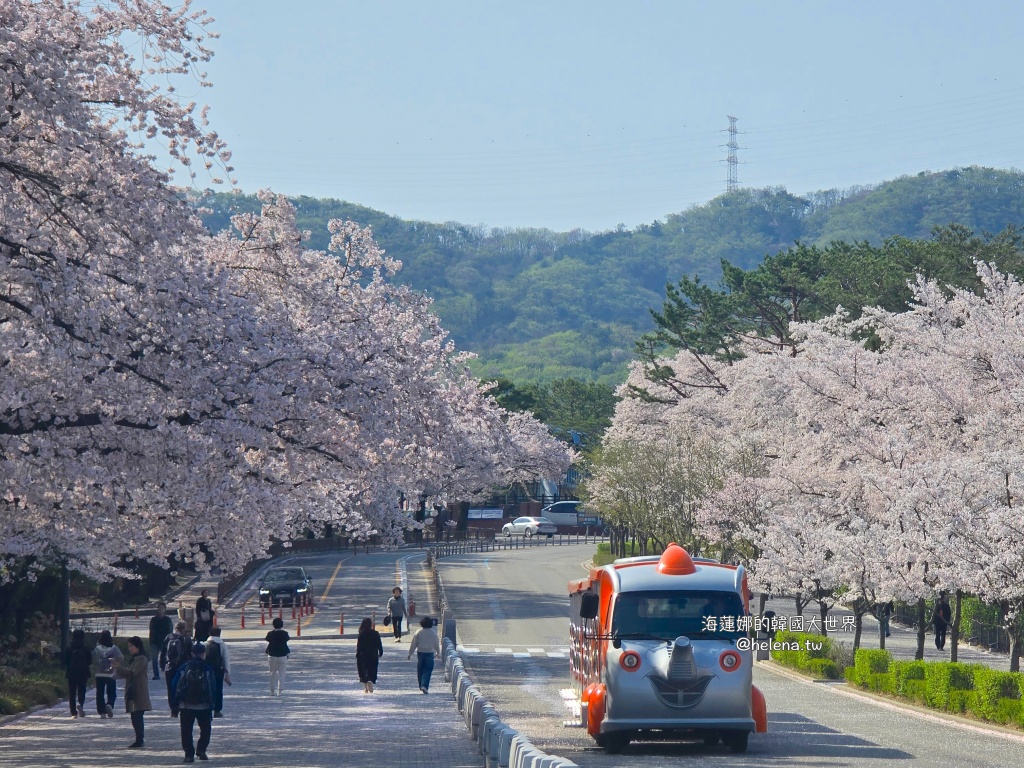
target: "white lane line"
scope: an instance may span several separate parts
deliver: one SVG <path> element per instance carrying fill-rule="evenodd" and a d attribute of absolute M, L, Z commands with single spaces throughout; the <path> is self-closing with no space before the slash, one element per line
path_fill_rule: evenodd
<path fill-rule="evenodd" d="M 531 658 L 531 653 L 515 652 L 511 655 L 516 658 Z"/>
<path fill-rule="evenodd" d="M 494 650 L 495 653 L 513 653 L 512 648 L 496 647 Z"/>

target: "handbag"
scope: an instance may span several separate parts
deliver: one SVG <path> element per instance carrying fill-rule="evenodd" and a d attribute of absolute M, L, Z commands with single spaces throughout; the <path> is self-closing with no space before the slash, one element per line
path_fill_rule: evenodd
<path fill-rule="evenodd" d="M 388 627 L 391 623 L 391 617 L 390 615 L 386 615 L 383 619 L 383 624 Z"/>

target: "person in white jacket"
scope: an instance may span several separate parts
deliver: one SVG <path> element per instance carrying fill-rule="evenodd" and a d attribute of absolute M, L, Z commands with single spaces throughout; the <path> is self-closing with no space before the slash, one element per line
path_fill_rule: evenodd
<path fill-rule="evenodd" d="M 434 626 L 433 619 L 429 617 L 423 617 L 420 622 L 421 629 L 415 634 L 410 645 L 408 658 L 412 658 L 413 651 L 417 653 L 417 675 L 421 692 L 427 695 L 434 665 L 434 659 L 440 655 L 440 641 Z"/>
<path fill-rule="evenodd" d="M 222 717 L 224 684 L 231 685 L 230 665 L 228 647 L 221 636 L 221 629 L 218 625 L 210 629 L 211 636 L 206 644 L 206 662 L 214 669 L 215 688 L 213 692 L 213 717 Z"/>

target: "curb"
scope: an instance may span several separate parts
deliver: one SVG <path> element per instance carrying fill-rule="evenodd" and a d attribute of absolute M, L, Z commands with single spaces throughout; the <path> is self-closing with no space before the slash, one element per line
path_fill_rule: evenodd
<path fill-rule="evenodd" d="M 465 670 L 463 657 L 450 638 L 445 637 L 442 642 L 442 657 L 444 664 L 446 682 L 450 682 L 451 693 L 464 719 L 471 738 L 476 741 L 486 768 L 578 768 L 576 763 L 556 755 L 550 755 L 535 747 L 526 736 L 502 722 L 495 707 L 484 698 L 479 688 L 473 684 Z"/>

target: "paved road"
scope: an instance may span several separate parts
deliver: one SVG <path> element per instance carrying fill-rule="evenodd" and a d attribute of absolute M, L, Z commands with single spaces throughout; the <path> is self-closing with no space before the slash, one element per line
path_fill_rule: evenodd
<path fill-rule="evenodd" d="M 770 733 L 752 736 L 747 754 L 737 756 L 721 746 L 709 750 L 702 745 L 642 743 L 631 745 L 624 754 L 611 756 L 598 749 L 583 730 L 562 725 L 569 715 L 561 694 L 568 686 L 568 660 L 562 656 L 568 629 L 567 581 L 584 575 L 583 565 L 593 550 L 581 547 L 464 555 L 440 561 L 447 594 L 458 619 L 460 644 L 467 650 L 466 663 L 471 676 L 511 726 L 527 734 L 538 748 L 573 760 L 583 768 L 677 765 L 759 766 L 767 764 L 817 766 L 878 766 L 882 761 L 916 768 L 926 766 L 1019 767 L 1024 749 L 1024 735 L 1010 741 L 983 731 L 960 730 L 941 720 L 924 718 L 833 690 L 826 685 L 801 681 L 758 666 L 754 679 L 768 700 Z"/>
<path fill-rule="evenodd" d="M 386 636 L 377 689 L 373 695 L 364 694 L 355 672 L 354 640 L 338 638 L 338 613 L 343 609 L 352 614 L 350 631 L 355 632 L 357 618 L 382 608 L 394 584 L 401 584 L 425 606 L 430 584 L 421 552 L 404 550 L 343 558 L 334 582 L 327 586 L 339 563 L 339 554 L 303 558 L 325 607 L 315 616 L 304 617 L 303 638 L 292 641 L 285 695 L 269 697 L 265 643 L 260 640 L 268 628 L 259 626 L 259 615 L 244 632 L 236 626 L 241 613 L 233 608 L 222 611 L 235 683 L 225 694 L 225 718 L 214 720 L 210 765 L 318 768 L 378 768 L 383 765 L 404 768 L 477 768 L 483 763 L 443 680 L 443 669 L 436 669 L 431 693 L 425 696 L 418 690 L 414 661 L 407 660 L 407 641 L 396 645 Z M 134 736 L 123 706 L 123 691 L 119 691 L 114 720 L 96 717 L 92 690 L 87 700 L 85 720 L 70 719 L 66 702 L 0 726 L 0 765 L 4 768 L 106 768 L 179 765 L 183 759 L 177 720 L 170 718 L 164 685 L 152 680 L 155 711 L 146 716 L 146 748 L 139 751 L 125 749 Z M 142 634 L 148 619 L 131 620 L 120 634 Z M 287 631 L 296 635 L 291 621 Z"/>

